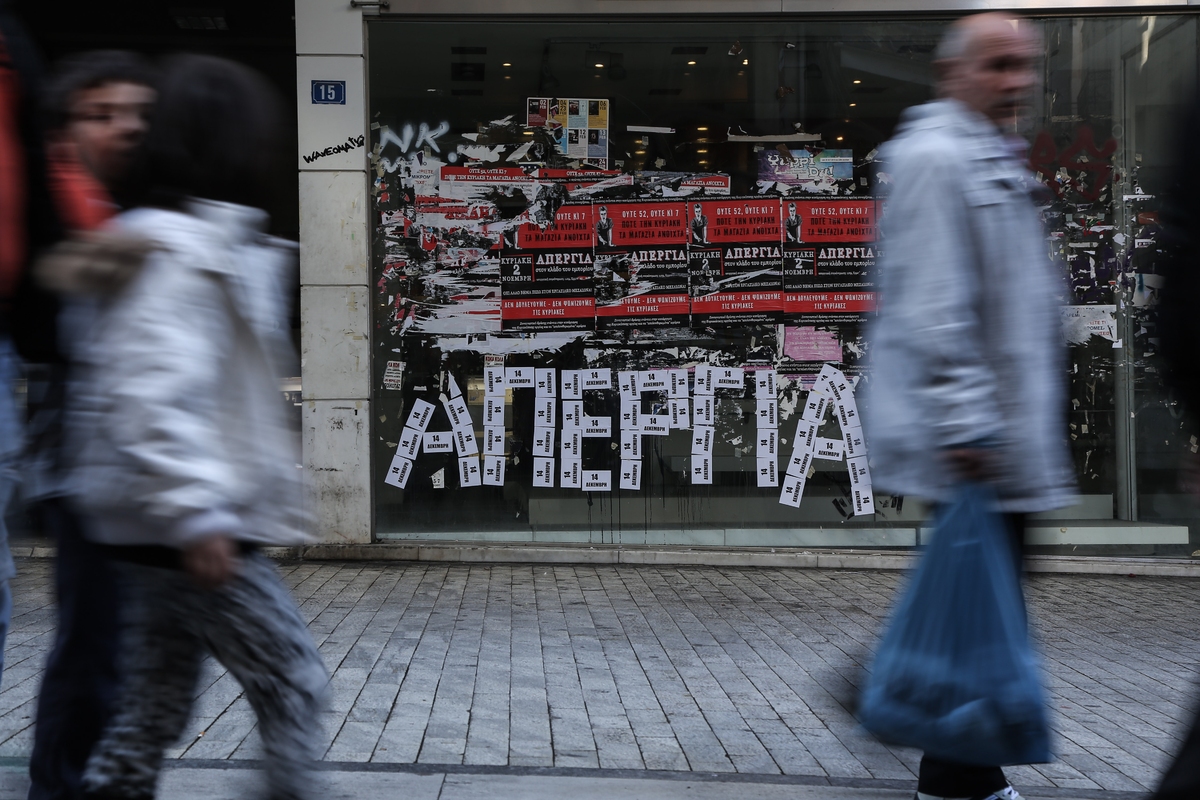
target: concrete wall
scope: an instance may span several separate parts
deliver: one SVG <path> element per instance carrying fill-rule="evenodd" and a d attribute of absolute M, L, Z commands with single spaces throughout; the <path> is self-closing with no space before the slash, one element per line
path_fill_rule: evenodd
<path fill-rule="evenodd" d="M 296 0 L 299 204 L 300 212 L 301 336 L 304 435 L 303 454 L 319 538 L 327 543 L 370 542 L 372 533 L 372 514 L 369 453 L 370 377 L 366 146 L 306 161 L 304 156 L 366 136 L 362 11 L 350 8 L 348 0 Z M 312 80 L 337 80 L 346 82 L 345 105 L 318 105 L 311 102 Z"/>

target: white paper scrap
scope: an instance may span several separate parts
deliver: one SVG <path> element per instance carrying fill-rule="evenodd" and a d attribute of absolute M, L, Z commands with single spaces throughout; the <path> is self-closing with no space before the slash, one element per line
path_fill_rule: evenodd
<path fill-rule="evenodd" d="M 710 366 L 697 366 L 695 369 L 695 379 L 694 394 L 698 396 L 703 395 L 712 395 L 715 388 L 715 383 L 714 368 Z"/>
<path fill-rule="evenodd" d="M 861 426 L 861 422 L 858 417 L 858 412 L 856 406 L 852 403 L 839 403 L 836 408 L 839 424 L 843 429 Z"/>
<path fill-rule="evenodd" d="M 448 393 L 451 398 L 457 398 L 461 397 L 462 393 L 460 388 L 452 373 L 447 373 L 448 385 Z"/>
<path fill-rule="evenodd" d="M 503 455 L 505 450 L 505 429 L 502 427 L 484 427 L 484 453 L 488 455 Z"/>
<path fill-rule="evenodd" d="M 777 399 L 776 378 L 777 372 L 772 369 L 754 371 L 755 385 L 755 396 L 759 399 Z"/>
<path fill-rule="evenodd" d="M 557 397 L 557 389 L 556 370 L 553 368 L 539 368 L 535 370 L 535 392 L 537 398 L 553 397 Z"/>
<path fill-rule="evenodd" d="M 620 472 L 620 488 L 628 490 L 640 491 L 641 483 L 642 462 L 639 460 L 622 460 Z"/>
<path fill-rule="evenodd" d="M 855 516 L 871 514 L 876 513 L 874 503 L 872 487 L 868 486 L 853 487 L 852 492 L 854 504 L 854 512 Z"/>
<path fill-rule="evenodd" d="M 505 378 L 506 386 L 510 388 L 533 388 L 535 385 L 535 367 L 505 367 Z"/>
<path fill-rule="evenodd" d="M 814 453 L 815 458 L 827 460 L 839 461 L 842 460 L 844 453 L 844 445 L 842 440 L 838 439 L 832 439 L 818 438 Z"/>
<path fill-rule="evenodd" d="M 582 484 L 582 467 L 580 459 L 564 459 L 560 462 L 559 471 L 559 484 L 561 488 L 581 488 Z"/>
<path fill-rule="evenodd" d="M 818 422 L 810 422 L 802 419 L 798 422 L 794 437 L 794 448 L 797 452 L 806 451 L 811 452 L 815 450 L 816 444 L 818 438 L 816 435 L 820 425 Z"/>
<path fill-rule="evenodd" d="M 582 391 L 583 385 L 582 372 L 577 370 L 564 370 L 561 374 L 561 395 L 564 400 L 578 400 L 582 398 Z"/>
<path fill-rule="evenodd" d="M 504 426 L 505 422 L 505 400 L 503 395 L 498 396 L 485 396 L 483 406 L 483 422 L 484 426 Z"/>
<path fill-rule="evenodd" d="M 698 426 L 703 425 L 715 425 L 716 419 L 716 399 L 711 395 L 697 396 L 694 401 L 694 424 Z"/>
<path fill-rule="evenodd" d="M 459 478 L 461 487 L 471 487 L 481 485 L 481 473 L 479 460 L 479 456 L 471 455 L 473 456 L 462 457 L 458 459 L 459 467 Z"/>
<path fill-rule="evenodd" d="M 595 370 L 582 370 L 582 390 L 607 390 L 612 388 L 611 373 L 611 369 L 606 368 Z"/>
<path fill-rule="evenodd" d="M 708 485 L 712 484 L 713 473 L 711 456 L 701 456 L 693 455 L 691 458 L 691 469 L 692 483 L 699 485 Z"/>
<path fill-rule="evenodd" d="M 648 370 L 639 372 L 638 384 L 640 392 L 655 391 L 662 391 L 668 389 L 668 371 L 664 370 Z"/>
<path fill-rule="evenodd" d="M 583 484 L 582 489 L 585 491 L 593 491 L 610 492 L 612 489 L 612 477 L 611 470 L 585 470 L 583 476 Z"/>
<path fill-rule="evenodd" d="M 641 431 L 641 419 L 642 415 L 640 399 L 632 399 L 622 398 L 621 402 L 620 423 L 621 430 Z"/>
<path fill-rule="evenodd" d="M 667 413 L 658 415 L 643 415 L 641 419 L 641 430 L 643 434 L 654 436 L 668 436 L 671 428 L 670 417 Z"/>
<path fill-rule="evenodd" d="M 813 454 L 807 451 L 801 452 L 797 450 L 793 454 L 785 470 L 787 474 L 805 478 L 813 461 Z"/>
<path fill-rule="evenodd" d="M 392 460 L 387 473 L 384 479 L 385 483 L 401 489 L 405 488 L 412 471 L 413 462 L 401 456 L 397 455 Z"/>
<path fill-rule="evenodd" d="M 562 404 L 562 421 L 563 427 L 578 427 L 583 417 L 583 405 L 582 401 L 564 401 Z"/>
<path fill-rule="evenodd" d="M 692 432 L 692 437 L 691 454 L 694 456 L 708 456 L 712 454 L 713 447 L 715 443 L 715 428 L 708 426 L 697 426 Z"/>
<path fill-rule="evenodd" d="M 621 430 L 620 453 L 622 459 L 640 459 L 642 456 L 642 437 L 639 431 Z"/>
<path fill-rule="evenodd" d="M 556 416 L 557 400 L 551 397 L 535 398 L 534 411 L 534 422 L 535 426 L 555 426 L 556 422 Z"/>
<path fill-rule="evenodd" d="M 446 453 L 451 452 L 454 448 L 453 432 L 449 431 L 441 431 L 437 432 L 428 432 L 423 434 L 423 449 L 425 453 Z"/>
<path fill-rule="evenodd" d="M 456 428 L 473 425 L 465 400 L 460 396 L 443 400 L 443 405 L 451 422 L 452 427 Z"/>
<path fill-rule="evenodd" d="M 608 416 L 602 417 L 584 417 L 581 422 L 580 428 L 584 438 L 607 438 L 612 436 L 612 418 Z"/>
<path fill-rule="evenodd" d="M 852 487 L 871 487 L 871 479 L 866 456 L 860 457 L 848 460 L 848 471 L 850 478 Z"/>
<path fill-rule="evenodd" d="M 582 429 L 577 427 L 565 427 L 561 429 L 560 451 L 561 456 L 564 460 L 581 458 L 582 444 Z"/>
<path fill-rule="evenodd" d="M 669 402 L 669 406 L 672 429 L 687 429 L 691 427 L 690 407 L 690 403 L 688 399 L 676 399 L 672 398 Z"/>
<path fill-rule="evenodd" d="M 534 459 L 532 486 L 539 488 L 553 488 L 555 484 L 555 463 L 553 458 L 535 458 Z"/>
<path fill-rule="evenodd" d="M 820 393 L 814 389 L 810 391 L 806 400 L 801 417 L 802 421 L 822 423 L 828 405 L 829 399 L 826 395 Z"/>
<path fill-rule="evenodd" d="M 618 380 L 619 392 L 622 399 L 638 399 L 640 396 L 639 381 L 639 373 L 636 371 L 622 371 L 618 373 Z"/>
<path fill-rule="evenodd" d="M 757 407 L 756 422 L 758 428 L 778 428 L 778 404 L 777 399 L 760 399 L 756 400 Z"/>
<path fill-rule="evenodd" d="M 762 429 L 757 432 L 756 441 L 756 456 L 761 459 L 767 457 L 774 459 L 778 458 L 778 433 L 776 429 Z"/>
<path fill-rule="evenodd" d="M 478 444 L 472 429 L 468 427 L 460 427 L 453 430 L 453 436 L 457 453 L 460 456 L 470 456 L 479 453 Z"/>
<path fill-rule="evenodd" d="M 505 481 L 505 458 L 502 456 L 484 456 L 482 459 L 482 485 L 503 486 Z"/>
<path fill-rule="evenodd" d="M 776 458 L 757 458 L 757 487 L 774 487 L 778 485 L 778 463 Z"/>
<path fill-rule="evenodd" d="M 536 426 L 534 430 L 533 442 L 531 447 L 531 451 L 535 457 L 549 458 L 554 456 L 555 429 L 551 427 Z"/>
<path fill-rule="evenodd" d="M 689 395 L 689 384 L 687 370 L 678 369 L 669 371 L 668 384 L 668 395 L 672 398 L 687 398 Z"/>
<path fill-rule="evenodd" d="M 779 503 L 797 508 L 800 505 L 806 480 L 804 476 L 797 476 L 789 473 L 783 479 Z"/>
<path fill-rule="evenodd" d="M 424 432 L 430 421 L 435 407 L 431 404 L 423 400 L 417 399 L 406 421 L 405 426 Z"/>
<path fill-rule="evenodd" d="M 486 397 L 503 397 L 505 393 L 505 371 L 503 367 L 485 367 L 484 374 L 484 392 Z"/>
<path fill-rule="evenodd" d="M 395 454 L 408 459 L 414 459 L 420 450 L 421 440 L 421 433 L 415 429 L 406 427 L 402 431 Z"/>
<path fill-rule="evenodd" d="M 439 469 L 431 475 L 431 484 L 434 489 L 445 489 L 445 467 Z"/>
<path fill-rule="evenodd" d="M 845 453 L 847 458 L 854 458 L 867 454 L 867 449 L 862 428 L 860 427 L 843 429 L 843 441 L 845 445 Z"/>
<path fill-rule="evenodd" d="M 401 390 L 403 386 L 403 375 L 405 364 L 403 361 L 398 361 L 390 360 L 386 362 L 385 372 L 383 378 L 383 387 L 390 390 Z"/>
<path fill-rule="evenodd" d="M 728 389 L 745 390 L 744 370 L 740 368 L 719 367 L 714 369 L 714 388 L 721 389 Z"/>

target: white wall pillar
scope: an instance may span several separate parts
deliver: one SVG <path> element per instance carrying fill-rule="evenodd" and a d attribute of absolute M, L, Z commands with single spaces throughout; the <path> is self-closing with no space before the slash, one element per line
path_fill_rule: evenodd
<path fill-rule="evenodd" d="M 372 536 L 372 505 L 370 475 L 370 312 L 367 205 L 367 134 L 362 13 L 344 0 L 296 0 L 297 80 L 299 143 L 297 162 L 299 172 L 301 317 L 301 355 L 303 390 L 303 457 L 319 539 L 328 542 L 369 542 Z M 314 103 L 313 82 L 345 82 L 344 103 Z"/>

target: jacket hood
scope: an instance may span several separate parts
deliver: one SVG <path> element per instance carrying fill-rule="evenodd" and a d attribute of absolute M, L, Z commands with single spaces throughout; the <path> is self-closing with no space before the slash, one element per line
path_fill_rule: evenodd
<path fill-rule="evenodd" d="M 77 295 L 115 295 L 140 273 L 149 255 L 163 247 L 158 243 L 142 235 L 115 230 L 102 230 L 80 233 L 56 245 L 40 257 L 34 265 L 34 275 L 41 285 L 54 292 Z"/>

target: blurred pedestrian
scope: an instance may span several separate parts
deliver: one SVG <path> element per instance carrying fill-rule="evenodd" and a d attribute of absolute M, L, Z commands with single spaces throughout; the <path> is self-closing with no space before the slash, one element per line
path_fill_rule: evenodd
<path fill-rule="evenodd" d="M 20 404 L 16 394 L 16 382 L 22 375 L 22 358 L 54 358 L 54 315 L 52 305 L 32 296 L 28 254 L 54 241 L 59 231 L 46 188 L 43 145 L 38 110 L 42 65 L 24 29 L 5 0 L 0 0 L 0 673 L 4 663 L 3 651 L 11 613 L 10 579 L 16 575 L 9 549 L 7 524 L 11 503 L 20 482 L 20 460 L 25 438 Z"/>
<path fill-rule="evenodd" d="M 884 252 L 879 269 L 881 307 L 870 334 L 873 367 L 867 421 L 875 485 L 887 491 L 949 504 L 963 481 L 985 481 L 995 488 L 1019 568 L 1026 515 L 1069 505 L 1074 491 L 1065 436 L 1064 348 L 1060 320 L 1060 284 L 1048 259 L 1042 224 L 1031 196 L 1032 178 L 1008 136 L 1036 84 L 1041 42 L 1030 26 L 1013 17 L 990 12 L 965 18 L 952 25 L 937 49 L 938 99 L 905 112 L 895 137 L 882 152 L 894 182 L 883 216 Z M 921 761 L 917 798 L 1017 799 L 1000 766 L 962 764 L 926 755 Z"/>
<path fill-rule="evenodd" d="M 1158 314 L 1160 350 L 1164 359 L 1166 380 L 1193 425 L 1200 419 L 1200 371 L 1197 366 L 1200 355 L 1200 318 L 1194 307 L 1200 288 L 1200 238 L 1196 229 L 1200 216 L 1200 198 L 1195 190 L 1200 174 L 1200 161 L 1195 144 L 1200 133 L 1200 100 L 1198 96 L 1183 121 L 1176 147 L 1176 164 L 1163 213 L 1165 251 L 1169 254 L 1163 269 L 1165 280 L 1161 290 Z M 1200 796 L 1200 713 L 1196 713 L 1187 735 L 1174 760 L 1165 772 L 1152 800 L 1193 800 Z M 1186 452 L 1180 478 L 1185 489 L 1200 500 L 1200 456 Z"/>
<path fill-rule="evenodd" d="M 61 428 L 66 376 L 66 363 L 41 365 L 27 370 L 30 452 L 26 464 L 25 496 L 43 527 L 56 542 L 56 638 L 44 671 L 39 695 L 30 770 L 30 800 L 65 800 L 79 796 L 83 768 L 108 719 L 117 689 L 117 580 L 102 548 L 85 540 L 78 513 L 64 495 L 62 480 Z M 97 51 L 76 56 L 62 63 L 47 83 L 43 105 L 46 120 L 49 186 L 64 227 L 77 232 L 97 229 L 117 212 L 133 158 L 146 132 L 154 91 L 151 65 L 135 54 L 118 51 Z M 60 349 L 69 361 L 71 336 L 59 336 Z"/>
<path fill-rule="evenodd" d="M 122 686 L 115 715 L 92 753 L 84 775 L 85 797 L 152 798 L 164 750 L 180 736 L 188 720 L 203 654 L 206 649 L 240 681 L 259 720 L 271 798 L 310 797 L 309 768 L 320 738 L 319 717 L 328 675 L 298 610 L 261 547 L 304 541 L 296 437 L 288 429 L 278 379 L 290 349 L 286 320 L 292 249 L 263 234 L 278 153 L 279 103 L 257 74 L 218 58 L 186 56 L 172 59 L 161 81 L 150 127 L 134 175 L 139 207 L 119 215 L 105 231 L 61 246 L 38 270 L 50 286 L 74 294 L 75 311 L 87 326 L 74 370 L 67 439 L 72 461 L 69 491 L 86 514 L 86 534 L 122 563 L 128 620 L 122 642 Z"/>

